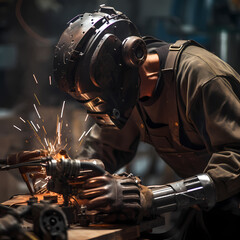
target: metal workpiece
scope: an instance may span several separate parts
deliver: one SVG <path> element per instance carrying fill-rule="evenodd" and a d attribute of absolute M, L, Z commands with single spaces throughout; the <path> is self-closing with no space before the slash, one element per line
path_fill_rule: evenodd
<path fill-rule="evenodd" d="M 61 208 L 57 205 L 52 204 L 47 201 L 41 201 L 39 204 L 36 197 L 33 202 L 32 196 L 28 201 L 28 205 L 22 205 L 18 206 L 14 209 L 10 207 L 0 204 L 1 215 L 5 213 L 5 215 L 0 217 L 0 238 L 6 236 L 7 238 L 2 239 L 47 239 L 45 240 L 56 239 L 63 240 L 67 239 L 67 229 L 68 223 L 65 215 Z M 23 222 L 24 219 L 32 219 L 32 224 L 30 228 L 25 228 Z"/>
<path fill-rule="evenodd" d="M 195 176 L 182 180 L 164 185 L 157 188 L 152 188 L 153 197 L 153 201 L 152 205 L 154 210 L 158 209 L 157 210 L 158 213 L 162 213 L 187 208 L 197 204 L 198 205 L 203 208 L 209 208 L 213 207 L 216 201 L 214 184 L 211 178 L 206 174 L 200 174 Z"/>

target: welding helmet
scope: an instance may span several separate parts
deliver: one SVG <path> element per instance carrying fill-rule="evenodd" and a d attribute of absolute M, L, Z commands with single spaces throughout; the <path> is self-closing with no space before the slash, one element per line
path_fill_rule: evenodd
<path fill-rule="evenodd" d="M 56 47 L 54 61 L 54 76 L 60 88 L 82 103 L 89 113 L 101 127 L 111 127 L 122 128 L 128 119 L 137 100 L 139 92 L 139 86 L 138 67 L 145 61 L 147 52 L 145 44 L 136 27 L 125 15 L 111 7 L 101 6 L 99 10 L 93 13 L 87 13 L 78 16 L 71 20 L 68 27 L 63 33 Z"/>

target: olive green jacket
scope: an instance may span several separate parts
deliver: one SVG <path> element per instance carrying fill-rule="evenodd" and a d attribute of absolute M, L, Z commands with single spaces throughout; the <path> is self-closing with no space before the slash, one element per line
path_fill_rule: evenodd
<path fill-rule="evenodd" d="M 208 173 L 212 178 L 216 186 L 217 200 L 221 201 L 234 195 L 240 191 L 240 80 L 240 76 L 227 64 L 213 54 L 202 48 L 194 46 L 188 46 L 182 53 L 179 61 L 179 65 L 174 80 L 170 81 L 162 74 L 159 85 L 153 98 L 145 102 L 139 101 L 125 127 L 121 130 L 101 129 L 96 125 L 85 142 L 84 149 L 81 157 L 98 158 L 103 161 L 108 171 L 113 172 L 131 161 L 135 154 L 139 141 L 144 141 L 152 144 L 164 161 L 169 164 L 180 177 L 187 177 L 204 172 Z"/>

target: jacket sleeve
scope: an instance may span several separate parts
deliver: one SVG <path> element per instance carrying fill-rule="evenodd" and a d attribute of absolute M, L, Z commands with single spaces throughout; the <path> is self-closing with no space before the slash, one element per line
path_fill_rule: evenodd
<path fill-rule="evenodd" d="M 140 135 L 138 129 L 134 123 L 130 118 L 126 125 L 123 129 L 119 130 L 103 128 L 100 128 L 96 123 L 92 130 L 83 143 L 82 150 L 79 157 L 81 159 L 91 159 L 96 158 L 102 160 L 105 166 L 105 168 L 108 172 L 112 173 L 116 171 L 127 164 L 132 160 L 135 155 L 138 146 Z"/>
<path fill-rule="evenodd" d="M 199 133 L 208 150 L 212 153 L 211 157 L 207 166 L 204 171 L 209 174 L 213 180 L 216 186 L 217 201 L 221 201 L 234 195 L 240 191 L 240 104 L 239 95 L 240 84 L 238 80 L 233 78 L 231 79 L 224 76 L 217 76 L 208 81 L 199 88 L 190 109 L 189 115 L 189 119 Z"/>

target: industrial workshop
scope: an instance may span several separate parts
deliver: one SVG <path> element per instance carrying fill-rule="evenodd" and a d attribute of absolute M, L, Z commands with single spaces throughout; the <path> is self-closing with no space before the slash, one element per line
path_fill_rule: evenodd
<path fill-rule="evenodd" d="M 240 0 L 46 0 L 0 0 L 0 240 L 194 240 L 240 240 L 240 24 Z"/>

